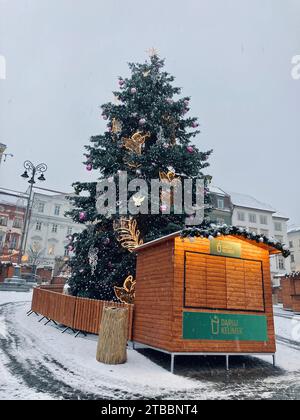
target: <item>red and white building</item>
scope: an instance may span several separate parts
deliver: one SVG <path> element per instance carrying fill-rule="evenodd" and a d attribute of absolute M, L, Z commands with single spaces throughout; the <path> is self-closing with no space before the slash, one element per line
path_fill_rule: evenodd
<path fill-rule="evenodd" d="M 0 261 L 10 261 L 15 262 L 15 257 L 17 257 L 20 247 L 26 209 L 26 204 L 25 200 L 12 197 L 13 196 L 0 195 Z"/>

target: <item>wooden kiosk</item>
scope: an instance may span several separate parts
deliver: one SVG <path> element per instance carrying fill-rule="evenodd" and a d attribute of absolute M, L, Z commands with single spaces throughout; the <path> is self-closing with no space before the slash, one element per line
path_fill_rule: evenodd
<path fill-rule="evenodd" d="M 218 233 L 208 238 L 200 236 L 201 231 L 196 231 L 199 237 L 183 238 L 181 232 L 136 247 L 137 259 L 136 290 L 133 335 L 134 344 L 140 344 L 171 355 L 171 371 L 174 372 L 174 358 L 178 355 L 226 355 L 226 365 L 229 369 L 229 357 L 235 355 L 256 355 L 261 354 L 273 356 L 274 366 L 276 349 L 273 314 L 270 263 L 270 254 L 289 253 L 281 244 L 271 245 L 269 239 L 262 237 L 248 238 L 249 232 L 225 235 Z"/>

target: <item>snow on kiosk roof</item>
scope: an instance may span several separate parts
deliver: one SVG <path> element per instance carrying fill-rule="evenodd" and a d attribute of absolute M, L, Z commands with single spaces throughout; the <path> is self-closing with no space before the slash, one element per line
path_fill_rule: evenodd
<path fill-rule="evenodd" d="M 177 237 L 192 239 L 198 237 L 204 239 L 214 239 L 223 236 L 233 236 L 238 237 L 243 240 L 250 241 L 260 248 L 267 249 L 271 255 L 278 254 L 282 254 L 286 258 L 291 255 L 287 246 L 279 241 L 267 237 L 263 235 L 257 234 L 246 229 L 225 225 L 221 226 L 215 225 L 211 225 L 205 229 L 200 227 L 186 228 L 182 230 L 146 243 L 135 248 L 135 253 L 140 250 Z"/>
<path fill-rule="evenodd" d="M 133 340 L 136 344 L 141 344 L 170 354 L 172 362 L 170 369 L 174 370 L 174 356 L 185 354 L 209 354 L 222 355 L 228 357 L 237 354 L 247 355 L 254 354 L 266 354 L 274 356 L 276 349 L 273 313 L 270 259 L 270 254 L 282 253 L 286 258 L 289 254 L 288 248 L 279 242 L 235 227 L 211 225 L 206 227 L 187 228 L 183 230 L 137 247 L 136 289 L 134 309 Z"/>

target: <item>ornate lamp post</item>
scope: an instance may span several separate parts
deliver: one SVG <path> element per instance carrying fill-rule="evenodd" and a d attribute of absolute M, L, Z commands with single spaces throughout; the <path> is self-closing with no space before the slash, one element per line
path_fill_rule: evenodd
<path fill-rule="evenodd" d="M 30 185 L 29 196 L 25 216 L 23 229 L 19 256 L 18 263 L 21 264 L 23 255 L 26 249 L 30 220 L 30 216 L 31 204 L 33 192 L 33 187 L 36 183 L 36 177 L 38 176 L 37 180 L 42 182 L 46 181 L 44 174 L 48 169 L 46 164 L 42 163 L 36 166 L 30 161 L 24 161 L 24 166 L 25 170 L 21 177 L 27 180 Z"/>

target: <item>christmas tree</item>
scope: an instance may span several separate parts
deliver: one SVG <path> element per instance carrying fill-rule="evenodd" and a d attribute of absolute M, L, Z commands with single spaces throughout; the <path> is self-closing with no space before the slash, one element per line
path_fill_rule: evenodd
<path fill-rule="evenodd" d="M 107 129 L 104 134 L 91 137 L 90 143 L 86 148 L 86 170 L 96 172 L 95 182 L 74 184 L 75 194 L 72 200 L 74 208 L 70 214 L 75 222 L 86 224 L 86 229 L 80 234 L 76 234 L 70 237 L 69 249 L 73 254 L 70 264 L 72 274 L 68 284 L 73 295 L 106 300 L 116 300 L 114 287 L 122 285 L 128 276 L 135 277 L 135 256 L 132 252 L 137 245 L 177 231 L 185 226 L 186 214 L 173 214 L 161 205 L 159 214 L 140 214 L 138 208 L 150 198 L 134 193 L 128 194 L 128 200 L 134 196 L 137 214 L 124 216 L 117 210 L 115 214 L 99 214 L 96 207 L 97 193 L 97 181 L 105 179 L 115 180 L 121 172 L 127 172 L 128 182 L 134 179 L 142 179 L 150 185 L 152 179 L 168 180 L 206 178 L 202 170 L 209 166 L 208 161 L 211 151 L 202 152 L 190 142 L 200 133 L 197 118 L 189 117 L 190 105 L 190 97 L 181 97 L 181 89 L 173 86 L 174 78 L 164 70 L 165 63 L 154 50 L 150 50 L 150 60 L 140 64 L 130 63 L 131 78 L 119 78 L 117 91 L 113 92 L 116 99 L 115 103 L 107 103 L 101 106 L 102 116 L 107 122 Z M 170 196 L 170 208 L 173 200 Z"/>

